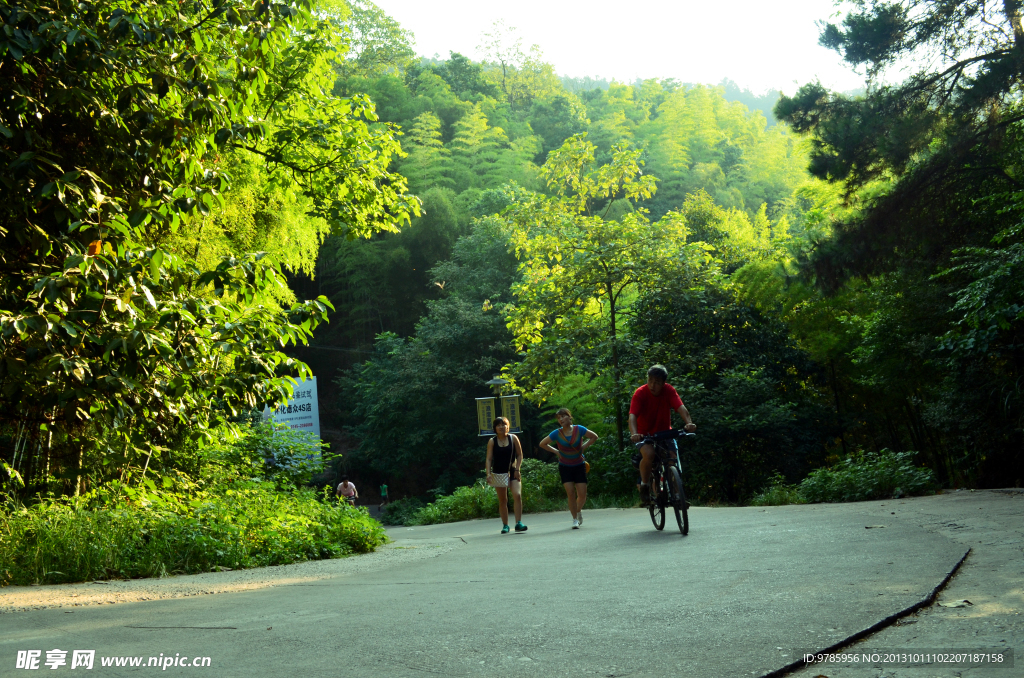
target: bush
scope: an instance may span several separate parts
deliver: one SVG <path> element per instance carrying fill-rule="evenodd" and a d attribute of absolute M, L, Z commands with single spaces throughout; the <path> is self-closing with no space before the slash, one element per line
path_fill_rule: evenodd
<path fill-rule="evenodd" d="M 793 504 L 802 504 L 807 502 L 797 486 L 785 484 L 785 477 L 777 472 L 772 480 L 770 485 L 761 492 L 754 496 L 750 503 L 754 506 L 773 506 Z"/>
<path fill-rule="evenodd" d="M 496 491 L 483 480 L 478 480 L 474 485 L 458 488 L 451 495 L 439 497 L 433 502 L 420 509 L 403 524 L 420 525 L 454 522 L 472 519 L 498 517 L 498 503 Z M 523 514 L 568 510 L 566 496 L 555 462 L 545 462 L 535 459 L 524 459 L 522 469 Z M 637 505 L 639 497 L 634 493 L 622 496 L 609 494 L 596 497 L 588 493 L 587 506 L 591 508 L 629 507 Z M 512 497 L 509 493 L 510 513 L 512 509 Z"/>
<path fill-rule="evenodd" d="M 223 431 L 219 440 L 202 451 L 201 455 L 207 463 L 203 472 L 208 484 L 217 484 L 233 478 L 256 478 L 274 482 L 279 489 L 290 489 L 309 484 L 314 474 L 323 471 L 325 461 L 331 460 L 337 456 L 326 453 L 328 446 L 312 433 L 292 430 L 285 425 L 266 422 L 256 422 L 243 430 L 240 436 L 233 438 Z"/>
<path fill-rule="evenodd" d="M 799 484 L 799 493 L 809 502 L 846 502 L 919 495 L 933 492 L 936 487 L 934 474 L 930 469 L 914 466 L 912 460 L 916 452 L 893 452 L 887 448 L 878 453 L 867 453 L 860 457 L 846 459 L 833 468 L 823 468 L 814 471 Z"/>
<path fill-rule="evenodd" d="M 539 500 L 564 500 L 566 496 L 558 470 L 557 462 L 544 462 L 538 459 L 524 459 L 521 468 L 524 502 L 524 511 L 529 497 L 530 506 L 537 504 Z"/>
<path fill-rule="evenodd" d="M 472 485 L 458 488 L 451 495 L 439 497 L 415 513 L 408 524 L 419 525 L 454 522 L 476 518 L 493 517 L 498 515 L 497 492 L 481 480 Z"/>
<path fill-rule="evenodd" d="M 381 512 L 381 522 L 386 525 L 402 525 L 411 524 L 410 521 L 417 512 L 425 506 L 423 502 L 414 497 L 409 497 L 391 502 L 385 505 Z"/>
<path fill-rule="evenodd" d="M 28 507 L 8 503 L 0 508 L 0 585 L 51 584 L 79 582 L 98 579 L 147 577 L 204 572 L 220 568 L 248 568 L 343 556 L 372 550 L 388 540 L 381 526 L 362 509 L 335 502 L 308 490 L 280 493 L 270 482 L 238 482 L 219 493 L 156 491 L 152 480 L 144 491 L 116 485 L 102 492 L 79 497 L 47 500 Z"/>

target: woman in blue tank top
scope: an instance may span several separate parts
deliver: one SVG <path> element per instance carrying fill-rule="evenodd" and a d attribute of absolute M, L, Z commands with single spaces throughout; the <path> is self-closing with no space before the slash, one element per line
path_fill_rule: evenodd
<path fill-rule="evenodd" d="M 570 409 L 562 408 L 555 414 L 561 428 L 552 431 L 538 446 L 558 456 L 559 462 L 559 473 L 568 498 L 568 506 L 573 519 L 572 529 L 578 529 L 582 522 L 582 509 L 586 499 L 587 487 L 586 464 L 582 453 L 598 439 L 598 434 L 581 426 L 574 426 Z M 553 442 L 558 447 L 552 447 Z"/>

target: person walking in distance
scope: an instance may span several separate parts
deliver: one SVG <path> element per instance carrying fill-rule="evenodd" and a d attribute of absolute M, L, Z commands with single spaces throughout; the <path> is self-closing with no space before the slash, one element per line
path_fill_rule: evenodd
<path fill-rule="evenodd" d="M 388 489 L 387 484 L 381 484 L 380 489 L 380 505 L 382 506 L 386 505 L 389 501 L 388 496 Z"/>
<path fill-rule="evenodd" d="M 582 509 L 586 501 L 587 485 L 586 464 L 583 453 L 598 437 L 596 433 L 582 426 L 574 425 L 571 411 L 567 408 L 562 408 L 555 414 L 560 427 L 549 434 L 538 446 L 558 456 L 559 462 L 559 473 L 568 498 L 568 506 L 573 520 L 571 529 L 578 529 L 583 522 Z"/>
<path fill-rule="evenodd" d="M 498 417 L 491 423 L 496 435 L 488 441 L 486 456 L 486 470 L 488 483 L 495 487 L 498 497 L 499 513 L 503 523 L 501 534 L 509 534 L 508 507 L 507 502 L 509 488 L 512 492 L 516 522 L 515 532 L 524 532 L 528 529 L 522 522 L 521 468 L 523 457 L 521 444 L 517 436 L 508 433 L 510 421 L 503 417 Z"/>
<path fill-rule="evenodd" d="M 343 476 L 336 490 L 336 495 L 346 501 L 351 505 L 355 505 L 355 500 L 359 497 L 358 492 L 354 484 L 349 480 L 347 476 Z"/>
<path fill-rule="evenodd" d="M 646 436 L 671 429 L 671 412 L 676 411 L 683 421 L 687 432 L 693 432 L 696 428 L 687 409 L 674 388 L 667 383 L 668 370 L 662 365 L 657 364 L 648 369 L 648 382 L 636 389 L 632 397 L 629 413 L 629 426 L 632 442 L 640 442 Z M 640 464 L 641 484 L 640 489 L 641 505 L 648 506 L 651 500 L 650 491 L 651 471 L 655 452 L 653 446 L 649 444 L 641 448 L 642 459 Z M 675 440 L 666 441 L 670 447 L 678 453 Z"/>

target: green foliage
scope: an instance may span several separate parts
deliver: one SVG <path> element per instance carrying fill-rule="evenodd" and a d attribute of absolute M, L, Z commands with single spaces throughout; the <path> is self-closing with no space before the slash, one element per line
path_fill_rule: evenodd
<path fill-rule="evenodd" d="M 798 132 L 809 135 L 812 146 L 810 172 L 820 178 L 843 183 L 849 198 L 878 181 L 886 185 L 881 192 L 862 201 L 863 211 L 843 223 L 834 241 L 816 251 L 809 265 L 822 283 L 832 289 L 851 276 L 889 271 L 908 265 L 927 267 L 959 247 L 982 244 L 1003 226 L 997 212 L 977 208 L 977 199 L 1018 188 L 1019 142 L 1013 130 L 1021 121 L 1017 83 L 1023 68 L 1016 54 L 1020 21 L 1018 6 L 1009 4 L 987 11 L 983 22 L 977 22 L 977 9 L 966 3 L 908 0 L 894 3 L 870 0 L 851 7 L 841 25 L 825 24 L 820 42 L 840 53 L 851 64 L 864 67 L 871 77 L 883 78 L 896 63 L 913 63 L 917 71 L 898 84 L 872 87 L 862 98 L 829 93 L 819 82 L 805 85 L 792 97 L 782 97 L 774 112 Z"/>
<path fill-rule="evenodd" d="M 334 500 L 328 489 L 322 494 L 298 486 L 323 469 L 322 445 L 309 435 L 258 423 L 237 433 L 224 429 L 215 443 L 200 449 L 197 475 L 173 471 L 160 475 L 127 476 L 76 497 L 46 498 L 27 506 L 8 499 L 0 508 L 0 584 L 65 583 L 96 579 L 145 577 L 202 572 L 220 568 L 246 568 L 333 557 L 370 551 L 386 541 L 385 532 L 365 511 Z"/>
<path fill-rule="evenodd" d="M 496 304 L 506 294 L 515 273 L 515 262 L 497 236 L 500 225 L 490 218 L 477 221 L 471 234 L 457 242 L 454 258 L 431 272 L 443 296 L 427 303 L 427 312 L 418 323 L 415 336 L 406 340 L 388 332 L 377 336 L 374 355 L 339 380 L 350 412 L 351 431 L 361 443 L 347 461 L 390 477 L 389 485 L 417 496 L 435 489 L 445 494 L 472 481 L 483 464 L 484 444 L 471 423 L 475 421 L 474 397 L 488 393 L 484 384 L 512 357 L 507 330 Z M 467 425 L 454 427 L 451 422 L 461 422 Z"/>
<path fill-rule="evenodd" d="M 550 155 L 541 172 L 556 196 L 526 195 L 506 211 L 513 246 L 520 261 L 521 281 L 511 287 L 517 303 L 509 309 L 508 319 L 515 346 L 528 355 L 513 368 L 516 381 L 538 399 L 545 398 L 558 379 L 580 369 L 573 363 L 577 353 L 569 347 L 582 344 L 581 337 L 599 341 L 613 383 L 612 408 L 616 423 L 616 438 L 622 440 L 622 410 L 618 392 L 620 380 L 618 345 L 623 313 L 628 312 L 630 299 L 640 291 L 656 285 L 690 259 L 697 262 L 707 259 L 702 248 L 685 246 L 687 231 L 680 216 L 671 213 L 652 225 L 642 210 L 629 209 L 618 219 L 607 218 L 617 199 L 631 207 L 633 201 L 654 194 L 655 178 L 641 173 L 639 154 L 622 146 L 615 149 L 612 164 L 595 167 L 595 146 L 582 136 L 573 137 Z M 594 214 L 603 203 L 603 214 Z"/>
<path fill-rule="evenodd" d="M 392 128 L 376 123 L 372 105 L 364 96 L 344 99 L 327 95 L 340 54 L 335 13 L 318 11 L 311 2 L 172 6 L 161 2 L 40 3 L 28 0 L 0 8 L 0 79 L 9 95 L 0 102 L 0 180 L 10 198 L 0 206 L 0 233 L 5 237 L 0 278 L 0 394 L 6 426 L 16 432 L 10 466 L 33 492 L 61 479 L 55 490 L 80 492 L 84 466 L 113 462 L 105 478 L 130 465 L 148 467 L 150 460 L 209 427 L 289 395 L 288 376 L 305 373 L 305 367 L 281 349 L 307 340 L 330 306 L 326 298 L 292 305 L 280 268 L 308 269 L 328 227 L 356 236 L 399 226 L 419 210 L 417 200 L 404 194 L 405 182 L 387 167 L 400 149 Z M 232 174 L 240 175 L 239 191 L 223 214 Z M 248 250 L 262 245 L 281 257 Z"/>
<path fill-rule="evenodd" d="M 524 53 L 521 39 L 516 34 L 516 29 L 498 21 L 494 25 L 490 33 L 485 34 L 481 49 L 486 55 L 484 75 L 499 91 L 510 109 L 527 109 L 536 100 L 560 91 L 561 85 L 550 64 L 543 63 L 540 48 L 535 44 Z"/>
<path fill-rule="evenodd" d="M 558 470 L 558 464 L 554 462 L 543 462 L 537 459 L 524 458 L 521 469 L 522 481 L 522 490 L 524 498 L 524 510 L 528 504 L 533 512 L 537 510 L 536 506 L 543 505 L 543 500 L 562 501 L 566 495 Z"/>
<path fill-rule="evenodd" d="M 382 509 L 380 520 L 383 525 L 408 525 L 418 511 L 426 505 L 416 497 L 407 497 L 402 499 L 390 502 Z"/>
<path fill-rule="evenodd" d="M 558 426 L 556 412 L 564 406 L 571 411 L 575 422 L 582 425 L 604 437 L 612 433 L 614 429 L 609 425 L 613 419 L 613 411 L 606 399 L 601 398 L 600 394 L 609 392 L 611 385 L 604 379 L 576 374 L 557 379 L 552 385 L 552 389 L 542 413 L 551 424 L 552 429 Z"/>
<path fill-rule="evenodd" d="M 371 76 L 400 72 L 412 64 L 416 53 L 412 45 L 414 38 L 411 32 L 405 29 L 373 3 L 368 0 L 345 0 L 349 14 L 343 24 L 348 42 L 348 51 L 345 62 L 339 69 L 346 77 Z"/>
<path fill-rule="evenodd" d="M 646 207 L 658 218 L 682 205 L 687 191 L 702 189 L 728 197 L 726 204 L 741 211 L 729 216 L 736 223 L 755 220 L 759 208 L 765 204 L 765 220 L 779 226 L 784 215 L 794 225 L 803 214 L 789 195 L 805 178 L 803 152 L 784 128 L 765 132 L 762 118 L 728 102 L 720 89 L 697 88 L 691 97 L 717 113 L 706 119 L 689 115 L 664 123 L 660 106 L 673 96 L 683 103 L 688 95 L 674 83 L 650 80 L 635 86 L 615 84 L 613 98 L 599 90 L 576 94 L 563 89 L 536 52 L 526 51 L 513 32 L 497 26 L 486 46 L 489 56 L 482 65 L 453 52 L 448 60 L 424 60 L 415 65 L 383 71 L 340 70 L 335 92 L 368 94 L 382 120 L 401 126 L 406 157 L 397 162 L 398 171 L 409 178 L 411 190 L 424 199 L 431 188 L 452 188 L 460 227 L 466 229 L 477 213 L 473 207 L 482 191 L 500 190 L 509 180 L 532 190 L 545 190 L 537 168 L 571 136 L 587 132 L 596 146 L 597 165 L 612 163 L 613 148 L 622 143 L 633 152 L 642 149 L 648 172 L 659 176 L 661 189 L 656 195 L 638 196 L 633 207 Z M 328 254 L 316 274 L 333 282 L 322 290 L 341 311 L 323 341 L 351 350 L 370 350 L 375 335 L 389 330 L 405 337 L 412 333 L 430 288 L 420 278 L 427 268 L 417 265 L 403 236 L 384 235 L 368 243 L 348 242 L 343 258 Z M 711 135 L 724 149 L 691 162 L 689 149 L 698 134 Z M 682 149 L 678 159 L 666 164 L 652 149 L 675 145 Z M 432 250 L 450 254 L 451 241 L 427 235 Z M 379 35 L 379 49 L 388 53 L 397 43 L 384 32 Z M 604 218 L 619 221 L 624 205 L 620 200 Z M 723 176 L 722 185 L 703 182 L 703 175 Z M 424 205 L 428 218 L 433 207 Z"/>
<path fill-rule="evenodd" d="M 222 168 L 231 176 L 231 188 L 223 197 L 223 206 L 205 215 L 195 215 L 185 226 L 172 233 L 161 234 L 154 240 L 162 247 L 191 261 L 201 270 L 215 268 L 222 258 L 241 252 L 264 252 L 286 272 L 313 275 L 320 247 L 333 228 L 327 220 L 309 214 L 313 209 L 312 200 L 292 186 L 280 186 L 262 163 L 237 153 L 227 154 Z M 295 300 L 289 288 L 282 286 L 273 291 L 273 297 L 290 305 Z"/>
<path fill-rule="evenodd" d="M 364 310 L 357 339 L 343 346 L 368 350 L 376 335 L 386 356 L 375 355 L 364 396 L 353 386 L 350 431 L 367 437 L 363 461 L 380 463 L 373 471 L 431 478 L 416 490 L 443 489 L 468 484 L 478 469 L 479 445 L 468 436 L 452 445 L 434 419 L 433 401 L 452 402 L 451 417 L 472 421 L 471 396 L 485 394 L 475 383 L 504 354 L 507 375 L 543 408 L 565 405 L 586 413 L 585 426 L 623 412 L 621 406 L 652 362 L 667 362 L 702 435 L 683 453 L 691 494 L 708 501 L 745 501 L 780 471 L 790 484 L 851 449 L 915 449 L 943 484 L 1020 484 L 1022 420 L 1018 185 L 1021 173 L 1020 107 L 1012 85 L 1021 67 L 1014 57 L 1013 11 L 996 8 L 985 27 L 963 31 L 970 11 L 965 4 L 856 2 L 823 41 L 879 77 L 885 67 L 916 51 L 937 59 L 914 60 L 924 70 L 900 84 L 876 85 L 859 98 L 807 86 L 776 109 L 788 125 L 770 126 L 760 115 L 733 101 L 732 85 L 692 86 L 656 79 L 631 84 L 589 81 L 589 88 L 551 82 L 537 52 L 528 54 L 513 32 L 498 27 L 488 38 L 486 63 L 476 64 L 456 54 L 446 61 L 423 60 L 400 75 L 343 78 L 342 91 L 365 91 L 379 102 L 382 118 L 403 126 L 410 155 L 401 165 L 426 203 L 450 188 L 445 202 L 426 208 L 446 223 L 448 213 L 458 222 L 460 239 L 426 229 L 418 245 L 437 256 L 432 280 L 423 281 L 404 234 L 351 245 L 370 253 L 351 257 L 338 277 L 338 304 Z M 406 471 L 409 461 L 388 452 L 389 407 L 429 423 L 430 470 Z M 593 491 L 600 497 L 633 492 L 628 458 L 612 434 L 591 449 Z M 472 219 L 497 214 L 504 226 L 468 233 Z M 511 324 L 487 329 L 476 315 L 500 314 Z M 547 432 L 548 422 L 527 422 L 524 442 Z M 520 270 L 507 274 L 507 244 L 519 255 Z M 487 255 L 465 266 L 465 242 Z M 459 361 L 437 354 L 457 346 Z M 455 401 L 444 401 L 458 373 Z M 505 353 L 511 330 L 516 354 Z M 383 387 L 392 376 L 405 386 Z M 474 338 L 445 344 L 444 337 Z"/>
<path fill-rule="evenodd" d="M 332 458 L 327 452 L 328 446 L 311 433 L 292 430 L 286 426 L 267 423 L 254 424 L 236 438 L 223 438 L 203 452 L 208 462 L 223 472 L 274 482 L 281 489 L 292 489 L 309 484 L 313 475 L 323 470 L 324 462 Z M 206 482 L 214 485 L 223 477 L 207 467 Z"/>
<path fill-rule="evenodd" d="M 936 486 L 934 473 L 929 469 L 912 465 L 915 452 L 893 452 L 885 448 L 877 453 L 868 452 L 859 458 L 847 458 L 834 467 L 817 469 L 800 483 L 798 491 L 807 502 L 841 502 L 912 496 L 933 492 Z"/>
<path fill-rule="evenodd" d="M 762 491 L 754 496 L 750 501 L 751 506 L 775 506 L 807 503 L 797 486 L 787 484 L 785 477 L 777 472 L 770 480 L 770 484 Z"/>
<path fill-rule="evenodd" d="M 216 493 L 199 492 L 187 494 L 138 490 L 115 484 L 102 493 L 39 502 L 28 507 L 7 503 L 0 511 L 0 584 L 52 584 L 116 578 L 134 578 L 196 573 L 222 568 L 247 568 L 334 557 L 370 551 L 387 540 L 382 528 L 365 513 L 344 503 L 334 503 L 307 490 L 290 493 L 276 492 L 272 483 L 238 482 Z"/>
<path fill-rule="evenodd" d="M 784 323 L 738 301 L 730 290 L 708 286 L 698 294 L 689 293 L 685 284 L 647 295 L 639 301 L 634 330 L 644 350 L 631 356 L 630 373 L 634 384 L 642 383 L 648 364 L 660 361 L 669 368 L 670 382 L 679 392 L 698 425 L 698 435 L 692 445 L 684 440 L 682 454 L 684 481 L 697 501 L 742 502 L 758 491 L 777 468 L 794 481 L 824 461 L 828 440 L 838 432 L 834 417 L 819 400 L 814 386 L 820 372 L 809 356 L 794 344 Z"/>
<path fill-rule="evenodd" d="M 470 485 L 457 488 L 451 495 L 441 496 L 415 513 L 409 524 L 424 525 L 443 523 L 498 516 L 497 492 L 482 480 Z"/>
<path fill-rule="evenodd" d="M 964 286 L 957 290 L 953 311 L 962 315 L 947 338 L 948 345 L 962 351 L 984 355 L 997 350 L 1004 359 L 1012 359 L 1014 336 L 1018 337 L 1024 317 L 1024 221 L 995 234 L 989 247 L 966 248 L 955 252 L 954 265 L 939 275 L 946 278 L 957 277 L 966 278 Z M 1006 205 L 1003 209 L 1019 214 L 1024 204 L 1022 193 L 1014 193 L 1004 197 Z"/>

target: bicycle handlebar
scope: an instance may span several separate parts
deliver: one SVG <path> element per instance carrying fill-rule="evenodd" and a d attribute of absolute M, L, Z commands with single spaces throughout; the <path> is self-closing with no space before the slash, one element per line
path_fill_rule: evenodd
<path fill-rule="evenodd" d="M 640 442 L 634 444 L 639 447 L 652 442 L 663 440 L 677 439 L 696 436 L 696 433 L 686 431 L 682 429 L 668 429 L 670 430 L 660 432 L 653 434 L 645 435 Z"/>

